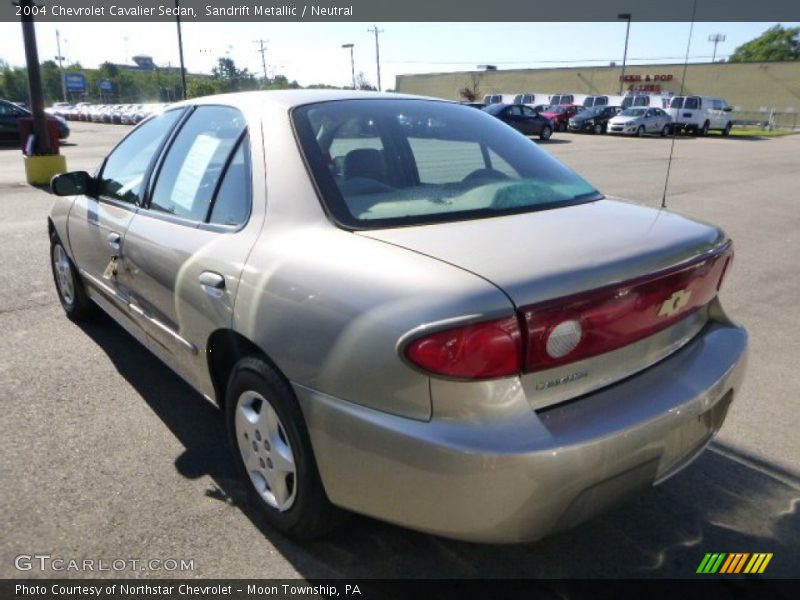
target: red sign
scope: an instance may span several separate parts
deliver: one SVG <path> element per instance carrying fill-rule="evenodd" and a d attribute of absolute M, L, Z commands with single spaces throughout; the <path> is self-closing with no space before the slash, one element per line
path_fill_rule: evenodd
<path fill-rule="evenodd" d="M 621 76 L 618 80 L 631 83 L 646 82 L 663 82 L 670 81 L 674 78 L 672 74 L 654 74 L 652 75 L 648 74 L 644 75 L 632 74 Z"/>

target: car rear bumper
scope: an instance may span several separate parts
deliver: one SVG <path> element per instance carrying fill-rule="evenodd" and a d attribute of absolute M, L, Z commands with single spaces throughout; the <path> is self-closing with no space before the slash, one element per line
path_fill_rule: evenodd
<path fill-rule="evenodd" d="M 324 486 L 331 502 L 347 509 L 423 531 L 454 538 L 491 543 L 506 543 L 532 540 L 575 525 L 603 511 L 637 491 L 666 479 L 698 456 L 723 423 L 729 405 L 741 384 L 746 362 L 747 333 L 733 324 L 711 323 L 691 343 L 658 364 L 622 382 L 577 400 L 540 411 L 509 411 L 507 418 L 480 422 L 465 415 L 464 422 L 435 418 L 426 423 L 388 414 L 337 399 L 295 384 Z"/>

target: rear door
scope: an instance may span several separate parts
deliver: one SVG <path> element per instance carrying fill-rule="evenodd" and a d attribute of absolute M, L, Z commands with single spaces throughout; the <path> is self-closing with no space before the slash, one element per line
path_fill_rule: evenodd
<path fill-rule="evenodd" d="M 543 123 L 538 117 L 536 112 L 530 106 L 523 106 L 521 107 L 526 126 L 526 133 L 529 135 L 538 135 L 541 131 Z"/>
<path fill-rule="evenodd" d="M 206 345 L 213 330 L 231 327 L 235 299 L 242 269 L 260 230 L 260 220 L 250 217 L 252 205 L 252 148 L 243 114 L 232 106 L 198 106 L 183 123 L 156 168 L 146 204 L 133 218 L 125 239 L 125 272 L 133 311 L 172 367 L 201 390 L 208 390 Z"/>

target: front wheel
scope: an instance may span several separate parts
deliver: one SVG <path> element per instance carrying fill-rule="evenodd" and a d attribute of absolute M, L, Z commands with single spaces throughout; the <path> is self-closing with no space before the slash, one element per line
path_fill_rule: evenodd
<path fill-rule="evenodd" d="M 602 134 L 603 132 L 603 125 L 600 123 L 596 123 L 593 128 L 593 133 L 596 134 Z"/>
<path fill-rule="evenodd" d="M 643 125 L 640 125 L 636 131 L 636 134 L 634 134 L 638 137 L 640 137 L 645 133 L 645 129 Z"/>
<path fill-rule="evenodd" d="M 236 364 L 227 389 L 225 410 L 228 435 L 236 466 L 247 488 L 252 503 L 271 525 L 282 532 L 298 539 L 311 539 L 325 534 L 340 522 L 342 513 L 329 502 L 322 486 L 302 412 L 288 383 L 263 360 L 255 357 L 245 357 Z"/>
<path fill-rule="evenodd" d="M 660 136 L 665 137 L 671 135 L 671 129 L 670 125 L 666 124 L 665 124 L 661 131 Z"/>
<path fill-rule="evenodd" d="M 728 122 L 723 130 L 722 129 L 721 135 L 723 136 L 727 136 L 730 134 L 732 127 L 732 123 Z"/>
<path fill-rule="evenodd" d="M 539 136 L 541 140 L 549 140 L 552 134 L 552 128 L 549 126 L 544 126 L 541 131 Z"/>
<path fill-rule="evenodd" d="M 59 300 L 68 318 L 74 321 L 83 321 L 92 317 L 97 310 L 96 306 L 88 296 L 79 277 L 76 269 L 66 250 L 57 236 L 54 233 L 51 237 L 51 248 L 50 255 L 52 272 Z"/>

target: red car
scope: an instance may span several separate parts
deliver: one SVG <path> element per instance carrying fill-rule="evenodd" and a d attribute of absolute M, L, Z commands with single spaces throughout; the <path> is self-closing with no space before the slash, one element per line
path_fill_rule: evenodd
<path fill-rule="evenodd" d="M 583 106 L 571 105 L 563 105 L 555 106 L 551 105 L 539 114 L 549 119 L 552 122 L 554 130 L 561 131 L 566 131 L 568 124 L 570 118 L 585 108 Z"/>

